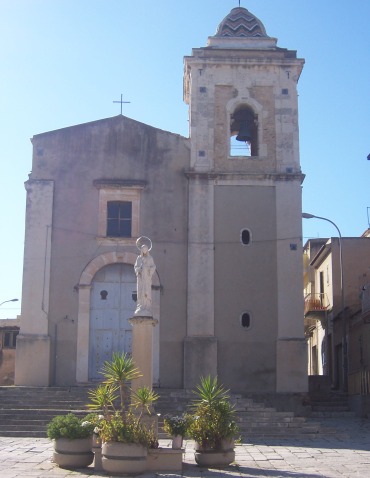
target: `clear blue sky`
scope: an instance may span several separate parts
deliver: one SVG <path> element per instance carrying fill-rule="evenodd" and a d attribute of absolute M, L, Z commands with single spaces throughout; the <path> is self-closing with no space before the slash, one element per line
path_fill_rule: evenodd
<path fill-rule="evenodd" d="M 111 101 L 119 99 L 121 92 L 130 103 L 124 106 L 123 114 L 142 122 L 188 136 L 187 108 L 182 99 L 183 56 L 191 54 L 191 48 L 205 46 L 208 36 L 213 35 L 220 21 L 238 4 L 237 0 L 0 0 L 0 120 L 1 148 L 0 177 L 1 245 L 0 301 L 21 297 L 25 202 L 24 184 L 31 169 L 31 137 L 39 133 L 117 115 L 121 109 Z M 240 5 L 247 8 L 263 22 L 269 36 L 278 37 L 278 46 L 295 50 L 306 62 L 299 84 L 299 113 L 301 164 L 306 177 L 303 186 L 303 209 L 307 212 L 327 217 L 336 223 L 344 236 L 359 236 L 368 226 L 367 209 L 370 205 L 370 161 L 365 160 L 370 151 L 370 0 L 242 0 Z M 332 226 L 326 222 L 312 219 L 304 221 L 303 238 L 336 236 Z M 3 304 L 0 310 L 0 318 L 15 317 L 19 312 L 18 303 Z"/>

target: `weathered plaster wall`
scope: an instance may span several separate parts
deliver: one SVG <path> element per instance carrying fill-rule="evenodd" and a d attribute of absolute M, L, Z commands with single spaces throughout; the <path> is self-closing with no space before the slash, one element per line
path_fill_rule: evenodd
<path fill-rule="evenodd" d="M 0 349 L 0 385 L 14 385 L 15 361 L 15 349 Z M 0 341 L 2 338 L 0 332 Z"/>
<path fill-rule="evenodd" d="M 186 270 L 186 253 L 187 184 L 183 172 L 189 162 L 189 151 L 186 139 L 122 117 L 108 119 L 39 135 L 33 138 L 34 151 L 32 179 L 48 178 L 54 180 L 53 234 L 51 253 L 49 333 L 52 339 L 51 367 L 58 384 L 74 383 L 76 374 L 76 341 L 78 322 L 78 291 L 75 287 L 79 282 L 82 271 L 90 261 L 101 254 L 112 251 L 138 252 L 134 245 L 102 245 L 98 237 L 98 219 L 99 191 L 93 184 L 95 180 L 108 179 L 142 181 L 147 185 L 141 193 L 141 213 L 139 227 L 140 235 L 146 235 L 152 239 L 154 246 L 152 251 L 161 283 L 161 351 L 160 360 L 162 386 L 182 386 L 182 342 L 185 332 L 186 275 L 180 272 Z M 56 334 L 60 343 L 55 347 Z M 174 358 L 168 362 L 168 353 Z"/>
<path fill-rule="evenodd" d="M 219 346 L 218 363 L 219 377 L 225 385 L 239 391 L 275 391 L 276 373 L 276 351 L 277 319 L 276 220 L 273 206 L 275 202 L 275 191 L 273 186 L 231 186 L 215 186 L 215 215 L 223 220 L 215 222 L 215 328 Z M 245 228 L 250 230 L 252 239 L 250 245 L 243 245 L 240 238 L 241 230 Z M 247 311 L 251 318 L 251 325 L 249 329 L 242 328 L 241 315 Z"/>

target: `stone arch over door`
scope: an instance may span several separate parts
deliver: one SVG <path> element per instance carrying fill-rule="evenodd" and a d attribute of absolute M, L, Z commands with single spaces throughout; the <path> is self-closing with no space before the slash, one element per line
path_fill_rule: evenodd
<path fill-rule="evenodd" d="M 82 273 L 78 284 L 79 292 L 78 322 L 77 327 L 77 348 L 76 381 L 79 383 L 88 383 L 90 378 L 89 373 L 90 331 L 90 311 L 93 298 L 92 293 L 92 289 L 94 285 L 94 278 L 98 272 L 107 266 L 115 264 L 122 264 L 134 266 L 137 255 L 133 253 L 124 252 L 126 253 L 109 252 L 101 255 L 92 260 L 86 267 Z M 159 324 L 154 328 L 153 347 L 153 380 L 155 384 L 159 382 Z M 155 286 L 153 292 L 153 317 L 159 320 L 160 302 L 159 279 L 157 273 L 153 277 L 153 285 Z"/>

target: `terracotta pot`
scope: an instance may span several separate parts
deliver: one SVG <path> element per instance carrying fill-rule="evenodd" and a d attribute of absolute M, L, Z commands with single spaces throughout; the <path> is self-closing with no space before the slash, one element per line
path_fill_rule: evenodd
<path fill-rule="evenodd" d="M 77 439 L 68 439 L 62 438 L 54 440 L 53 439 L 54 445 L 53 461 L 62 468 L 83 468 L 88 466 L 93 462 L 94 456 L 92 449 L 92 440 L 90 436 L 89 438 Z"/>
<path fill-rule="evenodd" d="M 117 442 L 107 442 L 102 444 L 102 466 L 104 471 L 113 474 L 138 474 L 143 473 L 146 469 L 147 448 L 138 444 L 129 444 Z"/>

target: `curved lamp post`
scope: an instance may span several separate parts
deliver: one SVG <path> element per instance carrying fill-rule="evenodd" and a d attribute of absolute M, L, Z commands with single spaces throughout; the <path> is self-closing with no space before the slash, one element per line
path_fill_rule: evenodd
<path fill-rule="evenodd" d="M 302 213 L 302 218 L 306 219 L 310 219 L 314 218 L 323 220 L 328 222 L 332 224 L 336 229 L 338 233 L 339 239 L 339 254 L 340 276 L 341 303 L 342 327 L 342 344 L 343 376 L 343 391 L 346 392 L 348 391 L 348 361 L 347 348 L 346 325 L 345 311 L 344 294 L 343 266 L 342 243 L 342 238 L 341 233 L 338 227 L 334 222 L 327 218 L 318 216 L 312 214 L 306 213 Z"/>
<path fill-rule="evenodd" d="M 16 302 L 20 299 L 14 298 L 16 299 L 12 299 L 4 301 L 1 303 L 0 302 L 0 306 L 8 302 Z"/>

